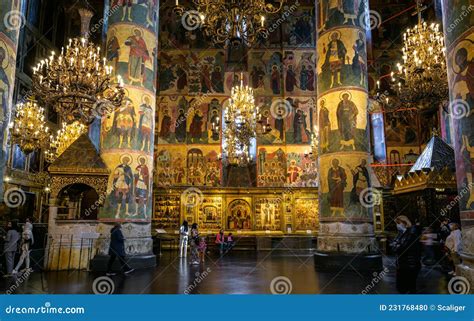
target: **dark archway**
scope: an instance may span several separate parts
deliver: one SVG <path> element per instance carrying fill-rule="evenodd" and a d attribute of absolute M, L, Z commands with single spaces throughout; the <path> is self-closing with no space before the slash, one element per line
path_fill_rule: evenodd
<path fill-rule="evenodd" d="M 74 220 L 97 220 L 98 208 L 101 206 L 99 196 L 96 190 L 88 185 L 80 183 L 76 183 L 74 184 L 68 185 L 61 190 L 58 195 L 58 218 Z"/>

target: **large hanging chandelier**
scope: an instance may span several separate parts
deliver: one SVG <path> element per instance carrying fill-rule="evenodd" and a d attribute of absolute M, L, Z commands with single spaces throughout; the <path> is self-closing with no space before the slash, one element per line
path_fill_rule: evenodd
<path fill-rule="evenodd" d="M 434 23 L 428 24 L 422 20 L 421 13 L 423 9 L 421 1 L 417 1 L 418 24 L 411 29 L 407 29 L 403 36 L 404 41 L 403 54 L 403 64 L 397 64 L 398 70 L 396 74 L 392 73 L 392 82 L 399 98 L 401 103 L 412 105 L 415 104 L 422 107 L 436 107 L 448 99 L 448 88 L 444 38 L 439 25 Z"/>
<path fill-rule="evenodd" d="M 35 94 L 47 103 L 52 105 L 64 122 L 71 123 L 78 121 L 84 124 L 90 124 L 94 119 L 105 115 L 120 107 L 124 96 L 123 82 L 119 75 L 116 83 L 112 81 L 112 67 L 106 65 L 106 59 L 100 57 L 100 47 L 96 47 L 85 38 L 70 39 L 66 49 L 62 48 L 60 55 L 56 55 L 54 51 L 49 58 L 43 59 L 33 69 L 33 87 Z"/>
<path fill-rule="evenodd" d="M 87 131 L 87 126 L 77 121 L 70 124 L 63 123 L 62 128 L 57 131 L 56 137 L 51 136 L 49 148 L 45 150 L 45 159 L 48 163 L 52 163 L 73 143 L 83 134 Z"/>
<path fill-rule="evenodd" d="M 267 2 L 266 0 L 192 0 L 197 10 L 185 11 L 184 7 L 179 5 L 179 1 L 176 0 L 175 12 L 183 17 L 182 22 L 185 28 L 193 29 L 197 26 L 201 27 L 206 35 L 212 38 L 215 43 L 226 44 L 230 44 L 233 46 L 238 46 L 243 43 L 247 46 L 251 46 L 256 39 L 258 35 L 268 35 L 268 31 L 265 25 L 265 14 L 274 14 L 280 11 L 285 1 L 284 0 Z"/>
<path fill-rule="evenodd" d="M 30 154 L 30 153 L 47 145 L 49 134 L 49 129 L 46 125 L 44 113 L 44 109 L 37 105 L 36 101 L 30 100 L 25 103 L 21 103 L 16 105 L 15 117 L 10 126 L 11 142 L 19 146 L 20 150 L 26 155 Z"/>
<path fill-rule="evenodd" d="M 225 108 L 224 113 L 225 128 L 223 132 L 224 142 L 224 152 L 228 163 L 232 165 L 246 166 L 253 160 L 250 151 L 252 143 L 256 136 L 256 121 L 257 115 L 253 92 L 253 89 L 247 86 L 244 86 L 242 76 L 241 78 L 240 85 L 232 87 L 231 96 Z"/>

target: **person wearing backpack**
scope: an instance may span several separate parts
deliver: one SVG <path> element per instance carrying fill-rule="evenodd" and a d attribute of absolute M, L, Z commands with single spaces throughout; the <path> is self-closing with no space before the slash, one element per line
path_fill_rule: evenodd
<path fill-rule="evenodd" d="M 5 241 L 4 246 L 4 250 L 6 262 L 6 273 L 3 277 L 10 277 L 13 271 L 15 255 L 17 251 L 18 247 L 18 243 L 20 239 L 20 235 L 18 231 L 18 227 L 16 221 L 9 221 L 7 224 L 7 233 L 4 239 Z"/>
<path fill-rule="evenodd" d="M 21 251 L 21 255 L 19 260 L 15 268 L 12 272 L 12 274 L 17 274 L 24 262 L 25 264 L 25 269 L 21 272 L 30 270 L 30 255 L 31 247 L 34 243 L 33 239 L 32 226 L 28 219 L 23 226 L 23 231 L 21 237 L 21 245 L 20 247 Z"/>

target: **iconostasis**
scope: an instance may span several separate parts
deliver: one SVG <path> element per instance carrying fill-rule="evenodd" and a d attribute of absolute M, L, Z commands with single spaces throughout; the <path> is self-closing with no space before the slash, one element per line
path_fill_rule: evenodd
<path fill-rule="evenodd" d="M 173 11 L 174 1 L 163 1 L 160 6 L 160 25 L 158 59 L 158 82 L 156 107 L 154 184 L 156 188 L 154 203 L 154 221 L 158 228 L 175 229 L 181 219 L 188 218 L 199 224 L 201 228 L 213 230 L 221 226 L 231 230 L 260 231 L 316 230 L 317 218 L 317 195 L 318 175 L 316 158 L 308 155 L 317 119 L 316 92 L 315 1 L 288 1 L 280 14 L 267 17 L 272 30 L 265 38 L 261 38 L 251 49 L 230 50 L 214 43 L 203 34 L 199 28 L 192 28 L 184 23 Z M 257 152 L 250 180 L 236 186 L 253 188 L 249 197 L 231 196 L 225 186 L 231 186 L 230 182 L 243 181 L 241 172 L 227 172 L 218 157 L 222 154 L 222 132 L 213 132 L 213 124 L 222 121 L 222 108 L 229 96 L 232 87 L 240 82 L 241 74 L 245 85 L 254 88 L 255 102 L 273 130 L 263 134 L 257 133 Z M 180 196 L 172 189 L 193 186 L 205 192 L 200 206 L 186 208 L 180 205 Z M 282 196 L 272 196 L 274 190 L 267 187 L 289 189 L 293 195 L 290 202 L 285 201 Z M 311 202 L 294 200 L 294 195 L 302 195 L 306 193 Z M 299 208 L 286 209 L 286 205 L 290 204 Z M 162 193 L 162 187 L 172 193 Z"/>

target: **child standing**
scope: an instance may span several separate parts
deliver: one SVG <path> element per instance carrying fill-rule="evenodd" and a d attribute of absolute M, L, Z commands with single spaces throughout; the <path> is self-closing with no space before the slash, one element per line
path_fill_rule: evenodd
<path fill-rule="evenodd" d="M 205 237 L 201 237 L 199 243 L 198 247 L 199 257 L 200 263 L 204 263 L 205 259 L 205 255 L 207 246 L 206 242 Z"/>

